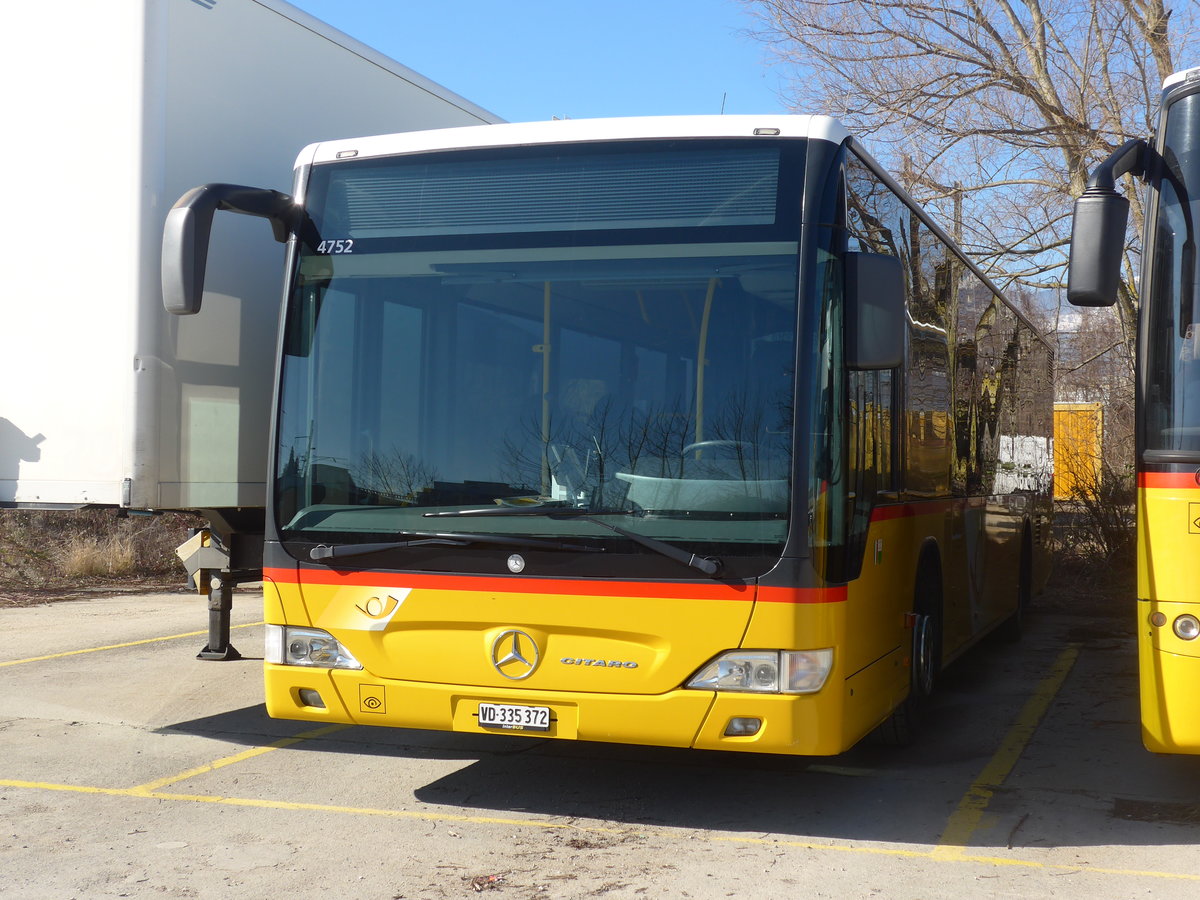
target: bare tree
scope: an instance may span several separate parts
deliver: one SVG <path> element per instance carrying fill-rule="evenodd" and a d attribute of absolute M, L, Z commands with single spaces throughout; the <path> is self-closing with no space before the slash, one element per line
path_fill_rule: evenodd
<path fill-rule="evenodd" d="M 1196 48 L 1196 3 L 1159 0 L 743 0 L 763 23 L 759 35 L 794 72 L 787 103 L 799 111 L 833 114 L 857 133 L 871 135 L 871 149 L 922 203 L 956 219 L 953 203 L 961 203 L 961 242 L 999 281 L 1048 288 L 1061 287 L 1070 232 L 1071 202 L 1084 189 L 1089 169 L 1130 137 L 1147 135 L 1155 126 L 1161 80 Z M 1116 314 L 1127 366 L 1132 370 L 1138 258 L 1130 248 Z M 1131 236 L 1140 232 L 1144 214 L 1140 200 L 1132 189 Z"/>
<path fill-rule="evenodd" d="M 439 477 L 437 470 L 412 454 L 394 446 L 390 452 L 371 451 L 363 454 L 352 473 L 356 487 L 377 497 L 380 502 L 407 505 L 415 503 L 419 493 L 433 484 Z"/>

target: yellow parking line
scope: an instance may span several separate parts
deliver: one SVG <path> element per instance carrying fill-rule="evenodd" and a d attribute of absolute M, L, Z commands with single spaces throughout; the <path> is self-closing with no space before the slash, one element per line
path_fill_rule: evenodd
<path fill-rule="evenodd" d="M 21 659 L 0 662 L 0 667 L 11 666 L 90 653 L 112 650 L 165 641 L 202 636 L 207 636 L 209 632 L 205 630 L 139 640 L 103 646 L 68 651 Z M 264 622 L 251 623 L 231 626 L 231 630 L 236 629 L 262 626 Z"/>
<path fill-rule="evenodd" d="M 158 800 L 171 800 L 279 810 L 319 812 L 358 816 L 416 820 L 447 823 L 465 823 L 582 831 L 605 833 L 616 833 L 621 829 L 600 827 L 582 827 L 571 823 L 540 820 L 444 813 L 429 813 L 416 811 L 344 806 L 275 800 L 197 795 L 187 795 L 157 792 L 132 794 Z"/>
<path fill-rule="evenodd" d="M 1183 873 L 1059 864 L 1012 857 L 998 857 L 966 853 L 967 845 L 979 825 L 990 798 L 1011 773 L 1080 654 L 1078 645 L 1072 645 L 1061 653 L 1048 675 L 1037 687 L 991 760 L 963 797 L 936 845 L 927 851 L 867 844 L 846 844 L 726 835 L 687 835 L 664 829 L 636 830 L 640 836 L 804 849 L 811 851 L 871 855 L 948 864 L 977 864 L 1020 867 L 1049 871 L 1200 882 L 1200 875 Z M 0 779 L 0 787 L 293 811 L 453 823 L 570 830 L 599 833 L 627 833 L 627 829 L 534 819 L 332 805 L 254 798 L 164 792 L 161 788 L 277 750 L 353 727 L 342 723 L 318 728 L 237 753 L 189 770 L 129 788 L 107 788 Z M 37 658 L 44 659 L 171 639 L 160 638 Z M 171 637 L 191 637 L 205 632 Z"/>
<path fill-rule="evenodd" d="M 415 820 L 440 823 L 493 825 L 604 834 L 629 834 L 631 829 L 524 818 L 456 814 L 441 812 L 355 807 L 276 800 L 148 791 L 141 788 L 113 789 L 0 779 L 0 787 L 93 794 L 151 800 L 210 804 L 287 811 L 327 813 L 354 816 Z M 970 864 L 1020 867 L 1045 871 L 1200 882 L 1200 874 L 1126 869 L 1046 862 L 1026 859 L 963 854 L 952 856 L 941 855 L 936 847 L 930 850 L 916 850 L 885 846 L 723 835 L 699 835 L 664 829 L 632 829 L 640 837 L 651 838 L 802 849 L 820 852 L 879 856 L 955 865 Z"/>
<path fill-rule="evenodd" d="M 89 786 L 81 786 L 7 779 L 0 779 L 0 787 L 22 788 L 40 790 L 74 793 L 95 794 L 114 796 L 125 796 L 130 794 L 129 789 L 119 788 L 104 788 Z"/>
<path fill-rule="evenodd" d="M 1004 783 L 1022 755 L 1042 719 L 1060 690 L 1079 655 L 1079 645 L 1070 645 L 1060 654 L 1048 675 L 1038 685 L 990 761 L 967 791 L 949 820 L 933 852 L 938 858 L 945 859 L 964 857 L 968 846 L 996 789 Z"/>
<path fill-rule="evenodd" d="M 364 807 L 356 807 L 251 798 L 228 797 L 215 795 L 185 794 L 146 790 L 142 787 L 126 788 L 104 788 L 4 779 L 0 779 L 0 787 L 112 796 L 194 803 L 214 804 L 278 810 L 310 811 L 362 816 L 407 819 L 452 823 L 466 823 L 499 825 L 607 833 L 616 833 L 623 830 L 615 828 L 581 826 L 571 823 L 540 820 L 444 813 L 432 813 Z"/>
<path fill-rule="evenodd" d="M 1011 866 L 1051 871 L 1075 872 L 1082 874 L 1095 874 L 1149 877 L 1162 879 L 1200 882 L 1200 874 L 1124 869 L 1072 864 L 1058 864 L 1026 859 L 967 854 L 951 856 L 938 852 L 937 846 L 931 850 L 907 850 L 889 847 L 783 840 L 764 838 L 710 835 L 704 838 L 709 841 L 782 847 L 916 859 L 941 863 L 973 863 L 1000 866 Z"/>
<path fill-rule="evenodd" d="M 133 794 L 149 794 L 169 785 L 274 751 L 288 747 L 307 740 L 320 737 L 350 728 L 348 724 L 334 724 L 278 740 L 270 744 L 254 748 L 199 766 L 178 774 L 166 777 L 128 789 Z"/>

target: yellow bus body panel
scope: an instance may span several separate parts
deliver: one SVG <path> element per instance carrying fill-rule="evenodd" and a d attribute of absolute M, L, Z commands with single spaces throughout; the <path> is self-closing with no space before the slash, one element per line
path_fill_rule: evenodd
<path fill-rule="evenodd" d="M 1172 626 L 1178 616 L 1188 614 L 1200 618 L 1200 490 L 1191 474 L 1158 476 L 1143 474 L 1138 503 L 1138 634 L 1139 678 L 1143 743 L 1153 752 L 1200 754 L 1200 640 L 1185 641 L 1176 635 Z"/>
<path fill-rule="evenodd" d="M 267 663 L 265 669 L 267 709 L 272 717 L 437 730 L 815 756 L 843 753 L 881 723 L 909 695 L 914 591 L 921 545 L 930 540 L 951 548 L 961 510 L 945 500 L 881 507 L 870 526 L 860 576 L 847 586 L 820 589 L 696 583 L 569 581 L 274 569 L 263 581 L 267 623 L 321 628 L 334 634 L 364 668 L 333 670 Z M 833 668 L 821 691 L 799 695 L 692 690 L 683 687 L 699 668 L 723 651 L 738 649 L 833 649 Z M 994 570 L 987 587 L 1016 603 L 1016 562 L 1005 566 L 998 557 L 1019 552 L 1019 529 L 1012 529 L 1010 518 L 979 505 L 978 563 Z M 978 586 L 946 606 L 945 659 L 953 658 L 995 622 L 996 606 Z M 549 730 L 500 730 L 479 725 L 479 703 L 550 707 Z M 538 646 L 540 658 L 529 675 L 514 680 L 495 664 L 496 643 L 516 629 Z M 762 726 L 752 735 L 727 734 L 734 719 L 759 719 Z M 956 571 L 947 559 L 946 593 L 978 576 Z"/>
<path fill-rule="evenodd" d="M 701 597 L 571 594 L 569 582 L 562 593 L 449 589 L 472 580 L 446 577 L 447 588 L 423 587 L 410 590 L 383 630 L 364 634 L 367 610 L 390 613 L 387 598 L 402 593 L 396 586 L 293 584 L 276 577 L 264 581 L 265 612 L 272 623 L 319 627 L 333 632 L 364 666 L 362 670 L 333 670 L 274 664 L 264 666 L 267 708 L 273 717 L 463 732 L 812 755 L 834 754 L 849 747 L 842 725 L 843 696 L 829 687 L 846 680 L 836 661 L 825 691 L 810 695 L 757 695 L 684 689 L 681 685 L 717 653 L 740 646 L 756 608 L 773 621 L 750 630 L 777 646 L 815 650 L 838 643 L 845 593 L 774 591 L 772 601 L 755 603 L 753 588 L 701 587 Z M 535 639 L 543 657 L 532 675 L 519 681 L 506 678 L 493 664 L 492 647 L 499 636 L 516 628 Z M 550 730 L 507 731 L 479 726 L 477 715 L 480 702 L 550 707 Z M 751 737 L 725 737 L 731 718 L 760 718 L 764 725 Z M 312 705 L 301 693 L 315 691 L 324 707 Z M 687 594 L 689 585 L 670 585 L 672 595 Z M 608 663 L 638 662 L 636 669 Z M 360 573 L 355 580 L 369 581 L 371 573 Z M 648 594 L 655 585 L 640 585 Z"/>

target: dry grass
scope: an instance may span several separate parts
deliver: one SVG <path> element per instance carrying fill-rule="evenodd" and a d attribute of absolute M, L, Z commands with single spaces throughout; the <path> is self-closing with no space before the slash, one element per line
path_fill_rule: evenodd
<path fill-rule="evenodd" d="M 102 539 L 91 536 L 85 536 L 71 541 L 59 552 L 58 563 L 61 573 L 67 577 L 125 576 L 134 574 L 137 564 L 137 552 L 134 536 L 127 534 L 115 534 Z"/>
<path fill-rule="evenodd" d="M 185 576 L 173 550 L 188 537 L 188 529 L 203 524 L 198 517 L 185 514 L 118 517 L 114 510 L 48 511 L 0 510 L 0 598 L 26 590 L 62 589 L 100 586 L 133 580 L 183 583 Z"/>

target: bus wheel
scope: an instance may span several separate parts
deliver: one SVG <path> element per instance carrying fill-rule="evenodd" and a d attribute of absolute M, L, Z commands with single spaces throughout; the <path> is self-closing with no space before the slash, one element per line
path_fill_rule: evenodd
<path fill-rule="evenodd" d="M 934 568 L 925 567 L 918 580 L 916 595 L 923 611 L 916 614 L 913 627 L 909 669 L 910 681 L 909 695 L 871 735 L 873 741 L 884 746 L 897 747 L 909 746 L 914 742 L 928 700 L 932 693 L 940 662 L 940 615 L 935 610 L 940 610 L 940 573 Z"/>
<path fill-rule="evenodd" d="M 916 695 L 921 702 L 932 695 L 935 674 L 937 670 L 936 637 L 936 624 L 933 615 L 917 615 L 914 629 L 912 655 L 911 693 Z"/>
<path fill-rule="evenodd" d="M 1009 618 L 1003 622 L 999 629 L 1000 636 L 1005 640 L 1014 643 L 1019 641 L 1023 632 L 1024 624 L 1032 594 L 1032 541 L 1027 525 L 1022 540 L 1020 562 L 1018 572 L 1018 586 L 1016 602 L 1016 608 Z"/>

